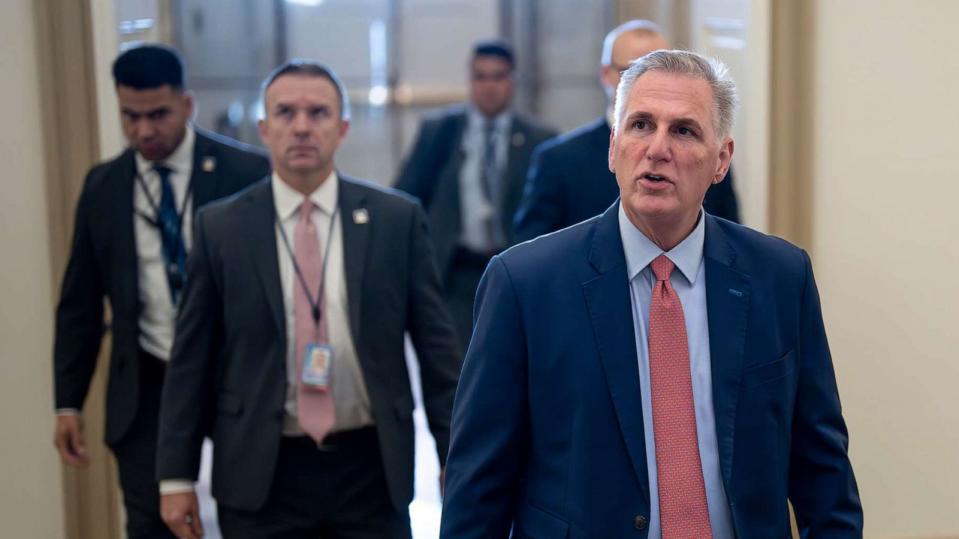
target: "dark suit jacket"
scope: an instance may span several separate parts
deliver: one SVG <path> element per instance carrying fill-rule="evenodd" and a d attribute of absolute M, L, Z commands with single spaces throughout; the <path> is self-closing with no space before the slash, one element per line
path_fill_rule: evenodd
<path fill-rule="evenodd" d="M 158 479 L 195 478 L 198 473 L 202 438 L 210 421 L 214 450 L 212 489 L 218 503 L 241 510 L 260 509 L 269 493 L 281 440 L 287 382 L 286 371 L 287 337 L 275 235 L 275 206 L 268 178 L 232 198 L 209 206 L 198 214 L 175 342 L 162 400 L 157 460 Z M 425 216 L 419 206 L 403 194 L 340 176 L 339 196 L 349 317 L 353 341 L 369 395 L 391 498 L 399 510 L 412 500 L 414 454 L 413 401 L 404 353 L 404 332 L 409 332 L 418 355 L 425 409 L 442 464 L 446 461 L 452 400 L 462 358 L 448 313 L 442 303 Z M 352 217 L 359 208 L 368 211 L 368 223 L 356 223 Z"/>
<path fill-rule="evenodd" d="M 113 444 L 123 436 L 136 414 L 139 395 L 138 349 L 140 304 L 137 256 L 134 233 L 134 196 L 136 167 L 133 149 L 128 149 L 113 160 L 97 165 L 88 173 L 76 209 L 73 243 L 69 260 L 64 276 L 56 318 L 54 357 L 56 408 L 82 409 L 94 370 L 104 330 L 104 296 L 109 300 L 112 313 L 112 345 L 106 404 L 106 441 Z M 269 162 L 263 153 L 221 136 L 196 129 L 192 174 L 193 204 L 194 212 L 208 202 L 237 192 L 269 172 Z M 202 164 L 214 160 L 214 171 L 205 171 Z"/>
<path fill-rule="evenodd" d="M 492 260 L 477 294 L 475 330 L 456 397 L 440 537 L 450 539 L 506 537 L 512 524 L 516 537 L 608 538 L 644 536 L 650 509 L 642 405 L 627 271 L 615 204 L 604 214 L 574 227 L 519 245 Z M 762 539 L 790 537 L 787 498 L 793 503 L 803 537 L 862 537 L 862 514 L 857 488 L 847 453 L 847 437 L 810 261 L 805 252 L 788 243 L 706 214 L 704 255 L 713 395 L 721 472 L 737 537 Z"/>
<path fill-rule="evenodd" d="M 465 156 L 461 150 L 462 140 L 467 125 L 468 113 L 465 106 L 457 105 L 440 111 L 434 115 L 424 119 L 414 146 L 398 177 L 396 187 L 419 198 L 430 216 L 441 276 L 445 275 L 461 234 L 459 176 Z M 540 125 L 531 119 L 514 112 L 510 131 L 509 150 L 503 179 L 505 187 L 501 213 L 504 236 L 512 244 L 512 220 L 521 197 L 532 152 L 537 145 L 555 135 L 555 131 Z"/>
<path fill-rule="evenodd" d="M 534 151 L 525 190 L 514 220 L 514 236 L 517 243 L 584 221 L 601 213 L 619 197 L 619 190 L 615 175 L 607 169 L 610 131 L 606 118 L 601 118 L 591 123 L 543 143 Z M 711 186 L 707 191 L 703 205 L 707 213 L 739 223 L 738 205 L 733 188 L 733 173 L 731 167 L 722 183 Z"/>

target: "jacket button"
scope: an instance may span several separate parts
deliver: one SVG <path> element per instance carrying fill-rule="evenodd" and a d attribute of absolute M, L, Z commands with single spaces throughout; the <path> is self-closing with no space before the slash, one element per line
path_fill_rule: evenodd
<path fill-rule="evenodd" d="M 634 522 L 635 529 L 640 531 L 645 530 L 648 525 L 648 520 L 645 516 L 639 515 L 635 517 Z"/>

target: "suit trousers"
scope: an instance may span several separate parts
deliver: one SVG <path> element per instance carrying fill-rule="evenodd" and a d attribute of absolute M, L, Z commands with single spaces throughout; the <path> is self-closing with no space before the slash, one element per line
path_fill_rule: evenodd
<path fill-rule="evenodd" d="M 450 264 L 450 270 L 446 272 L 446 277 L 444 285 L 446 304 L 452 316 L 463 354 L 467 351 L 472 333 L 474 302 L 478 285 L 492 255 L 477 253 L 459 246 L 455 251 Z"/>
<path fill-rule="evenodd" d="M 257 511 L 236 510 L 222 505 L 218 506 L 218 518 L 222 534 L 227 539 L 410 539 L 411 532 L 408 509 L 397 510 L 390 499 L 375 426 L 330 434 L 320 447 L 308 436 L 284 437 L 281 441 L 273 483 L 265 505 Z"/>
<path fill-rule="evenodd" d="M 158 422 L 161 394 L 166 365 L 164 361 L 141 350 L 138 355 L 139 385 L 139 400 L 135 417 L 128 432 L 110 447 L 116 459 L 126 514 L 126 529 L 128 539 L 167 539 L 175 537 L 162 521 L 159 510 L 159 488 L 156 479 L 156 450 L 158 434 Z"/>

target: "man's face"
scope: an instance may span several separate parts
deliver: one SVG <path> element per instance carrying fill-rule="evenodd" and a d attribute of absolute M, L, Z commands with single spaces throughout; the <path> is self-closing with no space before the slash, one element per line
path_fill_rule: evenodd
<path fill-rule="evenodd" d="M 193 113 L 193 102 L 190 94 L 167 85 L 149 89 L 138 89 L 118 84 L 116 88 L 120 111 L 122 129 L 130 145 L 146 159 L 150 161 L 161 161 L 174 152 L 185 136 L 186 125 Z"/>
<path fill-rule="evenodd" d="M 713 122 L 716 117 L 711 89 L 706 81 L 688 76 L 652 71 L 641 75 L 631 90 L 618 131 L 610 136 L 609 167 L 616 175 L 624 210 L 632 222 L 652 240 L 651 230 L 668 230 L 678 234 L 688 233 L 695 223 L 706 191 L 711 184 L 723 180 L 733 152 L 733 140 L 728 137 L 720 139 Z"/>
<path fill-rule="evenodd" d="M 667 49 L 668 45 L 664 38 L 657 34 L 648 32 L 637 33 L 627 31 L 617 37 L 613 45 L 610 65 L 602 66 L 600 74 L 601 81 L 608 95 L 611 99 L 621 78 L 621 72 L 628 68 L 631 62 L 655 50 Z"/>
<path fill-rule="evenodd" d="M 349 121 L 341 120 L 339 99 L 334 84 L 324 77 L 293 74 L 278 77 L 266 90 L 265 101 L 266 116 L 259 123 L 260 136 L 270 151 L 274 168 L 282 177 L 303 176 L 318 174 L 324 177 L 332 171 L 334 154 L 344 139 L 349 127 Z"/>
<path fill-rule="evenodd" d="M 505 110 L 509 106 L 513 92 L 513 82 L 511 69 L 509 63 L 504 59 L 493 56 L 478 56 L 472 60 L 470 70 L 470 96 L 473 103 L 485 116 L 492 117 Z"/>

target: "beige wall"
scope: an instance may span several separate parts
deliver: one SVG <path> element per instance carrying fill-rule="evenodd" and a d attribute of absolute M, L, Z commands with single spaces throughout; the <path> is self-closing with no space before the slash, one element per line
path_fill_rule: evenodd
<path fill-rule="evenodd" d="M 959 2 L 950 0 L 903 2 L 867 0 L 812 1 L 815 32 L 812 63 L 812 148 L 798 148 L 801 158 L 812 159 L 812 250 L 844 406 L 851 433 L 851 451 L 866 512 L 867 538 L 959 536 L 959 331 L 959 240 L 959 171 L 956 166 L 959 153 L 959 34 L 955 31 Z"/>
<path fill-rule="evenodd" d="M 63 534 L 61 471 L 52 444 L 52 379 L 50 353 L 52 334 L 52 293 L 39 84 L 36 64 L 37 48 L 31 0 L 6 0 L 0 7 L 0 35 L 4 36 L 0 54 L 0 71 L 8 75 L 0 88 L 0 115 L 7 127 L 0 131 L 0 160 L 4 165 L 3 179 L 0 183 L 0 351 L 0 429 L 3 435 L 0 471 L 0 519 L 5 537 L 56 538 Z"/>

